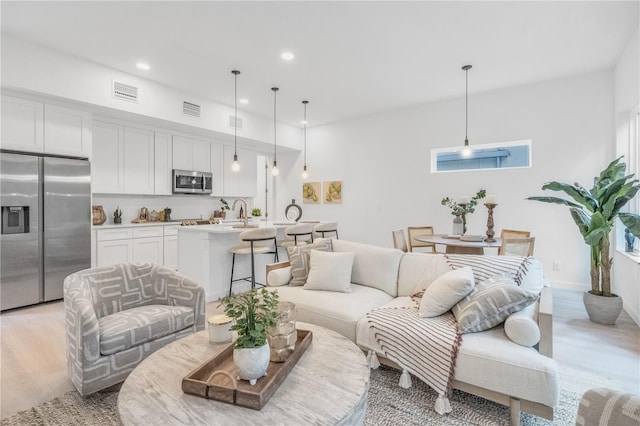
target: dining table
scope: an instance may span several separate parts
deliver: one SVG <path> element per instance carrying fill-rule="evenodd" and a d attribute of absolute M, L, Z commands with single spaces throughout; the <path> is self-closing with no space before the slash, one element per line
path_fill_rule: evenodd
<path fill-rule="evenodd" d="M 419 241 L 436 244 L 437 245 L 445 245 L 447 254 L 472 254 L 481 255 L 485 254 L 485 248 L 498 248 L 501 246 L 502 242 L 500 238 L 495 238 L 495 241 L 486 241 L 484 236 L 481 241 L 471 241 L 468 239 L 475 239 L 471 237 L 463 238 L 465 236 L 455 235 L 435 234 L 437 235 L 430 235 L 414 236 L 413 238 Z"/>

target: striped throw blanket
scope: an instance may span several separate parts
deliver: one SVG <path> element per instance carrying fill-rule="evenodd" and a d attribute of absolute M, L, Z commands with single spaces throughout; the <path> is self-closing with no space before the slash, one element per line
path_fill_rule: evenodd
<path fill-rule="evenodd" d="M 450 312 L 435 318 L 419 318 L 417 305 L 412 307 L 391 307 L 374 310 L 367 314 L 368 322 L 374 333 L 375 339 L 382 351 L 383 356 L 396 363 L 403 369 L 403 375 L 411 373 L 427 384 L 439 394 L 435 404 L 435 411 L 442 415 L 451 411 L 448 399 L 450 393 L 458 350 L 461 343 L 461 336 L 458 332 L 456 320 Z M 410 378 L 406 377 L 407 384 L 403 387 L 410 387 Z M 400 386 L 404 386 L 401 378 Z"/>

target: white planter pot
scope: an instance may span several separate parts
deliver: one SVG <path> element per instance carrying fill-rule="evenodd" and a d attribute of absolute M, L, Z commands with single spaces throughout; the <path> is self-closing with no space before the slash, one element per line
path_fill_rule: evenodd
<path fill-rule="evenodd" d="M 614 294 L 610 297 L 599 296 L 591 294 L 591 292 L 585 292 L 583 296 L 583 302 L 589 317 L 591 321 L 601 324 L 610 325 L 614 324 L 622 310 L 623 306 L 622 298 Z"/>
<path fill-rule="evenodd" d="M 250 385 L 255 385 L 257 380 L 265 375 L 270 361 L 270 353 L 269 344 L 268 343 L 258 348 L 236 348 L 233 352 L 233 357 L 234 363 L 238 369 L 239 378 L 250 381 Z"/>

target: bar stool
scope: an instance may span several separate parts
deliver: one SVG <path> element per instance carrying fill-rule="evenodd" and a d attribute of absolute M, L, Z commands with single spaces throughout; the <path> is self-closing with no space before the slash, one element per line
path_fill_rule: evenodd
<path fill-rule="evenodd" d="M 277 246 L 287 248 L 287 247 L 302 246 L 313 242 L 313 223 L 301 223 L 286 228 L 284 229 L 284 239 L 277 242 Z"/>
<path fill-rule="evenodd" d="M 313 224 L 309 223 L 302 223 L 285 228 L 284 233 L 285 239 L 278 241 L 278 245 L 282 247 L 305 245 L 310 242 L 313 243 Z"/>
<path fill-rule="evenodd" d="M 328 234 L 335 234 L 335 238 L 339 240 L 338 233 L 338 226 L 337 222 L 324 222 L 326 223 L 321 223 L 317 225 L 313 228 L 314 233 L 320 235 L 323 239 Z"/>
<path fill-rule="evenodd" d="M 240 245 L 230 248 L 229 251 L 233 254 L 229 293 L 230 297 L 232 294 L 232 286 L 235 281 L 247 281 L 251 282 L 251 288 L 254 289 L 257 284 L 263 286 L 265 284 L 256 283 L 255 278 L 255 265 L 254 256 L 257 254 L 268 254 L 275 253 L 274 262 L 278 262 L 278 256 L 276 244 L 276 228 L 272 227 L 266 227 L 264 228 L 257 228 L 244 231 L 239 234 Z M 234 279 L 234 270 L 236 254 L 243 255 L 251 255 L 251 276 Z"/>

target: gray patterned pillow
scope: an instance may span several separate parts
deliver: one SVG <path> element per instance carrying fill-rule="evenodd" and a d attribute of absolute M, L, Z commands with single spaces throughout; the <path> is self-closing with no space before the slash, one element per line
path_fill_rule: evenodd
<path fill-rule="evenodd" d="M 479 332 L 489 329 L 503 322 L 509 315 L 522 309 L 537 300 L 538 295 L 520 288 L 511 278 L 501 275 L 495 275 L 477 284 L 471 293 L 452 308 L 452 312 L 458 323 L 460 333 Z"/>
<path fill-rule="evenodd" d="M 331 239 L 318 239 L 312 244 L 301 246 L 291 246 L 287 247 L 288 256 L 291 267 L 291 279 L 289 283 L 290 286 L 302 286 L 306 283 L 309 271 L 309 251 L 314 250 L 325 251 L 332 252 L 332 246 Z"/>

